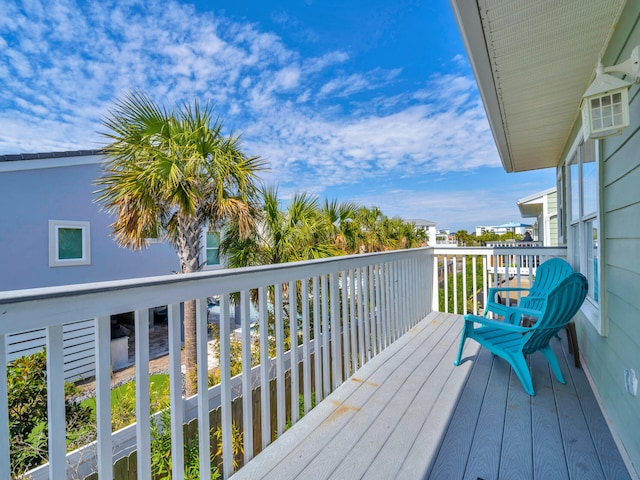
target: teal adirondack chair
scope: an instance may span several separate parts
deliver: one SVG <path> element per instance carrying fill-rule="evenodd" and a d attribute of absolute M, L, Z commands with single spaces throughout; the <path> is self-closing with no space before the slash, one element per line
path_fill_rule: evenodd
<path fill-rule="evenodd" d="M 582 304 L 587 294 L 588 286 L 586 278 L 581 273 L 572 273 L 544 296 L 530 297 L 530 301 L 540 305 L 539 311 L 523 307 L 510 307 L 522 314 L 537 317 L 537 321 L 531 327 L 525 327 L 469 314 L 465 315 L 465 320 L 457 358 L 453 365 L 459 366 L 466 338 L 472 338 L 496 355 L 508 361 L 514 369 L 526 392 L 530 395 L 535 395 L 530 372 L 524 356 L 539 350 L 543 353 L 557 379 L 562 383 L 566 383 L 561 371 L 556 357 L 549 345 L 550 340 L 556 335 L 558 331 L 569 323 Z M 481 327 L 474 327 L 477 322 Z"/>
<path fill-rule="evenodd" d="M 504 321 L 513 324 L 519 324 L 522 316 L 517 310 L 510 306 L 499 303 L 496 299 L 498 294 L 503 292 L 509 295 L 509 292 L 526 292 L 527 296 L 520 297 L 520 307 L 536 310 L 540 310 L 541 306 L 540 300 L 534 300 L 538 297 L 543 297 L 552 289 L 568 276 L 573 273 L 573 269 L 565 260 L 558 258 L 551 258 L 538 266 L 536 270 L 536 275 L 533 283 L 530 288 L 500 287 L 490 288 L 487 303 L 484 314 L 486 318 L 489 312 L 504 317 Z"/>

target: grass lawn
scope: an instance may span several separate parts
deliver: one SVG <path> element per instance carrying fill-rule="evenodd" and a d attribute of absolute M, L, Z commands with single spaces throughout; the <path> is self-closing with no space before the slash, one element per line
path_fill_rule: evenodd
<path fill-rule="evenodd" d="M 136 382 L 133 380 L 111 390 L 111 406 L 113 412 L 121 412 L 123 408 L 126 409 L 128 405 L 132 405 L 134 415 L 135 413 L 135 388 Z M 168 401 L 169 395 L 169 374 L 154 374 L 150 376 L 150 397 L 152 405 L 155 403 L 160 405 Z M 94 396 L 80 403 L 84 406 L 89 406 L 95 414 L 96 406 L 96 400 Z"/>

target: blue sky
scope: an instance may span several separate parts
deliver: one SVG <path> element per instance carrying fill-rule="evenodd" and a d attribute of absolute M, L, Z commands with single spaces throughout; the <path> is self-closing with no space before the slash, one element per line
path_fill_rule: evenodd
<path fill-rule="evenodd" d="M 555 185 L 553 170 L 506 175 L 502 169 L 466 54 L 448 0 L 326 0 L 276 1 L 222 0 L 205 2 L 134 0 L 93 2 L 4 0 L 0 27 L 0 154 L 100 148 L 104 143 L 100 121 L 115 100 L 133 89 L 140 89 L 167 107 L 196 98 L 213 102 L 228 132 L 242 133 L 245 151 L 269 160 L 271 170 L 263 175 L 265 183 L 277 183 L 283 198 L 302 190 L 326 197 L 378 206 L 388 215 L 433 220 L 442 228 L 473 230 L 474 226 L 520 221 L 516 200 Z"/>

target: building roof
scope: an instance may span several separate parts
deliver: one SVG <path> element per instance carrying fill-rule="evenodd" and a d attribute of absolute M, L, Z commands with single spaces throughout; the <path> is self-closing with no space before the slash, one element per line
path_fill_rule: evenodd
<path fill-rule="evenodd" d="M 503 165 L 507 172 L 523 171 L 556 166 L 571 134 L 571 130 L 579 115 L 581 98 L 595 76 L 595 69 L 599 56 L 608 44 L 626 0 L 566 0 L 550 2 L 546 0 L 450 0 L 471 62 L 488 118 Z M 618 63 L 621 59 L 602 57 L 606 65 Z"/>
<path fill-rule="evenodd" d="M 57 158 L 62 158 L 97 155 L 103 154 L 103 151 L 99 149 L 94 149 L 92 150 L 82 150 L 58 152 L 34 153 L 0 155 L 0 162 L 5 162 L 29 160 L 33 160 Z"/>
<path fill-rule="evenodd" d="M 405 222 L 412 223 L 413 223 L 417 226 L 436 226 L 435 222 L 423 219 L 406 219 Z"/>
<path fill-rule="evenodd" d="M 517 201 L 517 205 L 520 211 L 522 217 L 526 218 L 529 217 L 537 217 L 542 212 L 543 208 L 544 198 L 549 195 L 554 193 L 557 191 L 557 187 L 553 187 L 548 189 L 528 196 Z"/>

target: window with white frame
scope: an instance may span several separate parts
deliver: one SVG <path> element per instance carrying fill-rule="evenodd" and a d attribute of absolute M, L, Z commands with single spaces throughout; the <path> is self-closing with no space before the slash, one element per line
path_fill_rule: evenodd
<path fill-rule="evenodd" d="M 213 230 L 207 230 L 205 238 L 205 263 L 207 267 L 220 266 L 220 257 L 219 253 L 220 239 L 220 232 Z"/>
<path fill-rule="evenodd" d="M 49 220 L 49 266 L 54 267 L 88 265 L 91 263 L 90 239 L 90 222 L 72 221 Z"/>
<path fill-rule="evenodd" d="M 589 283 L 589 289 L 585 305 L 588 312 L 587 316 L 599 332 L 601 332 L 601 321 L 599 309 L 600 297 L 599 285 L 600 265 L 600 237 L 598 171 L 597 144 L 595 140 L 588 140 L 579 143 L 569 158 L 566 170 L 567 179 L 565 184 L 568 189 L 566 196 L 567 208 L 567 221 L 568 229 L 567 234 L 570 241 L 570 262 L 575 269 L 585 275 Z"/>

